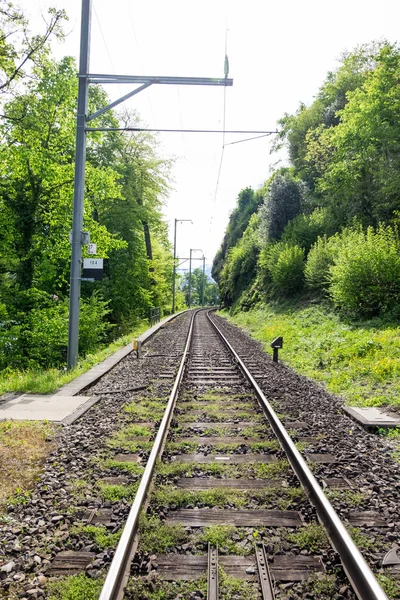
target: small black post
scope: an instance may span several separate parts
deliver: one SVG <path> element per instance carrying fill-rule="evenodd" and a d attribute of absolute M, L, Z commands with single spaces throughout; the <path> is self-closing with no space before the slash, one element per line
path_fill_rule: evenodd
<path fill-rule="evenodd" d="M 283 346 L 283 338 L 280 336 L 273 340 L 271 344 L 271 348 L 273 349 L 273 362 L 278 362 L 278 352 Z"/>

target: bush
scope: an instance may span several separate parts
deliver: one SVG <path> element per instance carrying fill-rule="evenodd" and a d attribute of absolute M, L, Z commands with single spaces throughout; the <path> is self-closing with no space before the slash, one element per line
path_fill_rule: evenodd
<path fill-rule="evenodd" d="M 60 366 L 65 363 L 68 337 L 68 300 L 61 301 L 47 297 L 43 307 L 37 306 L 33 308 L 17 321 L 10 321 L 0 328 L 0 370 L 8 366 L 16 368 L 33 368 L 42 367 L 47 368 Z M 109 312 L 107 304 L 94 293 L 89 300 L 81 300 L 80 327 L 80 353 L 84 354 L 95 349 L 99 342 L 103 341 L 110 326 L 104 319 L 105 315 Z"/>
<path fill-rule="evenodd" d="M 370 317 L 391 311 L 399 313 L 398 305 L 400 296 L 400 243 L 397 230 L 393 228 L 381 226 L 375 231 L 371 226 L 365 233 L 359 230 L 342 239 L 335 262 L 330 268 L 330 294 L 336 306 L 357 316 L 366 316 Z"/>
<path fill-rule="evenodd" d="M 326 237 L 319 237 L 317 241 L 312 247 L 308 255 L 304 271 L 306 284 L 309 289 L 327 292 L 329 287 L 330 277 L 330 268 L 334 263 L 339 250 L 340 238 L 339 234 L 330 238 Z"/>
<path fill-rule="evenodd" d="M 328 212 L 326 208 L 317 208 L 310 214 L 300 214 L 287 224 L 282 235 L 282 241 L 292 245 L 297 245 L 302 248 L 308 253 L 310 249 L 320 236 L 324 234 L 333 234 L 335 230 Z"/>
<path fill-rule="evenodd" d="M 220 275 L 220 287 L 222 300 L 226 306 L 231 306 L 250 285 L 256 276 L 257 265 L 257 261 L 259 253 L 259 215 L 253 215 L 250 219 L 249 224 L 238 243 L 229 249 L 225 263 Z"/>
<path fill-rule="evenodd" d="M 264 276 L 265 284 L 270 279 L 274 291 L 287 296 L 291 296 L 298 292 L 303 286 L 304 280 L 304 251 L 297 246 L 293 246 L 280 242 L 265 249 L 262 259 L 260 263 L 261 268 L 267 271 Z"/>

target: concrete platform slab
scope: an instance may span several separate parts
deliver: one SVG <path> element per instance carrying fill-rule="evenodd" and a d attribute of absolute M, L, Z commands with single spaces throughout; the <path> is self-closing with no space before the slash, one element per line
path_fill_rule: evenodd
<path fill-rule="evenodd" d="M 379 427 L 389 428 L 400 427 L 400 417 L 395 418 L 385 413 L 383 408 L 375 407 L 366 408 L 362 407 L 355 407 L 343 406 L 343 411 L 366 428 Z"/>
<path fill-rule="evenodd" d="M 0 407 L 0 420 L 46 420 L 65 425 L 70 424 L 90 408 L 97 400 L 91 397 L 85 396 L 67 396 L 43 395 L 35 395 L 25 394 L 5 402 Z"/>

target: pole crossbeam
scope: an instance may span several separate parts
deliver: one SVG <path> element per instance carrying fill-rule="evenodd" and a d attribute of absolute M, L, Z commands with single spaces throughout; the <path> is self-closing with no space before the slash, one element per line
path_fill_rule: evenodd
<path fill-rule="evenodd" d="M 115 84 L 133 83 L 169 85 L 192 85 L 228 87 L 233 85 L 233 79 L 227 78 L 188 77 L 154 76 L 115 75 L 99 74 L 88 74 L 78 77 L 83 77 L 87 79 L 89 83 L 96 84 Z"/>

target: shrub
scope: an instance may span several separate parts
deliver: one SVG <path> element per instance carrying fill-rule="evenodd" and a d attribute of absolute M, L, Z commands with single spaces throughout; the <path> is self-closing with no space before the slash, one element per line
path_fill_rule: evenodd
<path fill-rule="evenodd" d="M 317 208 L 310 214 L 300 214 L 287 224 L 282 235 L 282 241 L 292 245 L 297 245 L 303 248 L 307 254 L 320 235 L 334 233 L 334 230 L 331 218 L 326 208 Z"/>
<path fill-rule="evenodd" d="M 366 232 L 354 231 L 341 242 L 335 262 L 330 268 L 330 294 L 336 306 L 357 316 L 372 316 L 391 311 L 398 312 L 398 305 L 400 294 L 400 243 L 397 230 L 390 227 L 381 226 L 375 231 L 371 226 Z"/>
<path fill-rule="evenodd" d="M 22 368 L 53 367 L 62 365 L 66 359 L 66 354 L 68 334 L 68 300 L 61 301 L 47 297 L 44 303 L 40 302 L 25 315 L 20 315 L 18 321 L 9 321 L 0 331 L 0 369 L 7 367 Z M 80 353 L 84 354 L 95 349 L 99 342 L 103 341 L 110 326 L 104 318 L 108 312 L 107 303 L 94 294 L 88 300 L 81 300 L 80 325 Z"/>
<path fill-rule="evenodd" d="M 273 290 L 278 293 L 288 296 L 293 295 L 302 288 L 304 280 L 304 251 L 297 246 L 292 246 L 281 242 L 266 248 L 259 266 L 268 272 L 264 278 L 265 283 L 270 278 Z"/>
<path fill-rule="evenodd" d="M 333 265 L 339 250 L 340 240 L 339 234 L 330 238 L 326 237 L 319 237 L 317 241 L 312 247 L 308 255 L 304 271 L 306 284 L 309 289 L 318 290 L 327 292 L 329 287 L 330 267 Z"/>

